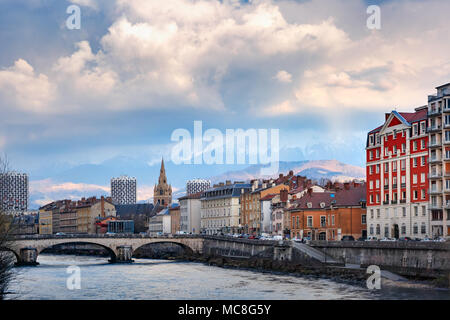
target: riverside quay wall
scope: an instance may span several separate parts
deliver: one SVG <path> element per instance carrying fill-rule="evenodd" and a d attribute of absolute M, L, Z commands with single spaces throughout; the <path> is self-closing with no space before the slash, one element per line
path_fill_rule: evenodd
<path fill-rule="evenodd" d="M 311 241 L 310 245 L 343 263 L 360 265 L 362 267 L 366 267 L 370 265 L 376 265 L 383 269 L 389 270 L 404 275 L 423 277 L 435 277 L 450 274 L 450 242 L 426 242 L 404 241 L 387 242 L 371 241 L 366 242 L 354 241 L 345 242 L 325 241 Z"/>

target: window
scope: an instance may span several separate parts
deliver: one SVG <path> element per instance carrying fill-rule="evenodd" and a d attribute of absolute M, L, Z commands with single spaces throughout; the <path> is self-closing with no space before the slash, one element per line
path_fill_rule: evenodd
<path fill-rule="evenodd" d="M 378 163 L 376 166 L 376 173 L 378 174 L 380 171 L 380 166 Z"/>
<path fill-rule="evenodd" d="M 373 152 L 371 151 L 369 151 L 369 159 L 372 160 L 373 158 Z"/>
<path fill-rule="evenodd" d="M 402 160 L 401 161 L 401 170 L 406 170 L 406 160 L 404 159 Z"/>
<path fill-rule="evenodd" d="M 421 181 L 419 182 L 424 183 L 426 182 L 426 177 L 425 173 L 421 173 Z"/>
<path fill-rule="evenodd" d="M 418 125 L 417 124 L 413 124 L 413 135 L 418 135 Z"/>
<path fill-rule="evenodd" d="M 397 163 L 395 160 L 392 164 L 393 166 L 393 170 L 392 168 L 393 172 L 395 172 L 397 171 Z"/>
<path fill-rule="evenodd" d="M 373 166 L 369 166 L 369 174 L 373 174 Z"/>
<path fill-rule="evenodd" d="M 405 153 L 406 151 L 406 144 L 403 143 L 401 147 L 402 153 Z"/>
<path fill-rule="evenodd" d="M 372 220 L 374 217 L 374 211 L 372 208 L 370 211 L 370 216 Z"/>
<path fill-rule="evenodd" d="M 380 218 L 380 209 L 377 209 L 377 218 Z"/>
<path fill-rule="evenodd" d="M 417 167 L 418 162 L 417 159 L 418 158 L 413 158 L 413 167 Z"/>
<path fill-rule="evenodd" d="M 427 213 L 426 207 L 427 206 L 422 206 L 422 216 L 426 216 L 426 211 Z"/>
<path fill-rule="evenodd" d="M 386 157 L 390 154 L 388 154 L 389 152 L 388 147 L 385 147 L 385 155 Z"/>
<path fill-rule="evenodd" d="M 414 234 L 418 234 L 418 227 L 417 223 L 414 223 L 413 232 Z"/>
<path fill-rule="evenodd" d="M 384 165 L 385 173 L 388 173 L 389 171 L 389 163 L 385 163 Z"/>
<path fill-rule="evenodd" d="M 335 223 L 335 215 L 332 215 L 332 224 L 334 227 Z"/>
<path fill-rule="evenodd" d="M 421 234 L 425 234 L 426 232 L 426 225 L 427 224 L 423 223 L 421 225 Z"/>
<path fill-rule="evenodd" d="M 418 200 L 418 192 L 419 191 L 415 190 L 413 192 L 413 198 L 414 200 Z"/>
<path fill-rule="evenodd" d="M 307 225 L 308 227 L 312 227 L 313 225 L 313 218 L 312 216 L 308 216 L 307 219 Z"/>
<path fill-rule="evenodd" d="M 362 220 L 362 224 L 366 224 L 366 215 L 363 215 L 361 216 Z"/>
<path fill-rule="evenodd" d="M 422 139 L 421 142 L 421 149 L 425 149 L 426 147 L 425 139 Z"/>
<path fill-rule="evenodd" d="M 386 208 L 385 211 L 385 218 L 388 219 L 389 217 L 389 208 Z"/>
<path fill-rule="evenodd" d="M 425 199 L 426 197 L 426 193 L 425 189 L 422 189 L 421 192 L 421 199 Z"/>
<path fill-rule="evenodd" d="M 384 230 L 384 235 L 385 237 L 389 237 L 389 226 L 390 225 L 386 224 Z"/>
<path fill-rule="evenodd" d="M 372 236 L 374 233 L 374 229 L 373 224 L 371 224 L 369 230 L 369 232 Z"/>
<path fill-rule="evenodd" d="M 376 180 L 376 188 L 378 189 L 380 186 L 380 180 Z"/>
<path fill-rule="evenodd" d="M 373 183 L 372 179 L 369 183 L 369 189 L 372 190 L 373 188 Z"/>
<path fill-rule="evenodd" d="M 321 216 L 320 219 L 320 223 L 321 227 L 326 227 L 326 216 Z"/>
<path fill-rule="evenodd" d="M 420 130 L 421 134 L 425 134 L 426 131 L 425 128 L 426 123 L 425 122 L 421 122 L 420 125 Z"/>
<path fill-rule="evenodd" d="M 413 144 L 413 151 L 417 151 L 417 141 L 414 141 Z"/>
<path fill-rule="evenodd" d="M 370 135 L 370 144 L 373 145 L 374 143 L 374 139 L 373 135 Z"/>
<path fill-rule="evenodd" d="M 401 227 L 401 234 L 404 234 L 402 235 L 406 234 L 406 225 L 403 223 Z"/>
<path fill-rule="evenodd" d="M 418 215 L 418 207 L 416 207 L 418 206 L 414 207 L 414 216 L 417 217 Z"/>
<path fill-rule="evenodd" d="M 413 174 L 413 184 L 417 184 L 417 174 Z"/>
<path fill-rule="evenodd" d="M 381 230 L 380 225 L 381 224 L 377 224 L 376 227 L 376 234 L 379 235 L 380 235 L 381 231 L 380 228 Z"/>
<path fill-rule="evenodd" d="M 425 166 L 426 164 L 426 158 L 427 157 L 423 156 L 421 158 L 421 166 Z"/>
<path fill-rule="evenodd" d="M 378 149 L 376 149 L 376 158 L 379 158 L 380 154 L 380 150 Z"/>
<path fill-rule="evenodd" d="M 404 207 L 402 207 L 402 216 L 405 217 L 406 217 L 406 208 Z"/>
<path fill-rule="evenodd" d="M 373 196 L 371 193 L 370 198 L 370 203 L 373 203 Z"/>

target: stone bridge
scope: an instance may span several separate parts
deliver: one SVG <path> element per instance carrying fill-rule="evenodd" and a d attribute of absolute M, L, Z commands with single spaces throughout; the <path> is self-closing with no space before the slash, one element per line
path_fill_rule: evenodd
<path fill-rule="evenodd" d="M 130 262 L 135 250 L 145 245 L 155 243 L 174 243 L 179 245 L 190 252 L 202 254 L 204 238 L 201 236 L 184 236 L 162 237 L 152 237 L 141 235 L 128 234 L 124 235 L 117 234 L 115 235 L 66 235 L 62 236 L 48 235 L 43 235 L 21 236 L 15 237 L 9 246 L 1 249 L 13 252 L 16 257 L 18 265 L 37 265 L 36 261 L 39 254 L 46 249 L 61 244 L 94 244 L 105 248 L 110 254 L 111 258 L 110 262 Z"/>

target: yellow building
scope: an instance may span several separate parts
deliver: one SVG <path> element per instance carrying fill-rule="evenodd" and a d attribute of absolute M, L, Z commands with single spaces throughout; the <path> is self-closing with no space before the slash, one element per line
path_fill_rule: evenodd
<path fill-rule="evenodd" d="M 260 200 L 267 195 L 272 194 L 279 194 L 281 190 L 289 190 L 289 186 L 282 184 L 276 185 L 273 181 L 263 182 L 261 185 L 257 179 L 252 182 L 252 189 L 249 191 L 241 194 L 241 217 L 243 228 L 243 232 L 251 234 L 256 233 L 256 234 L 260 233 L 261 225 L 261 207 Z"/>

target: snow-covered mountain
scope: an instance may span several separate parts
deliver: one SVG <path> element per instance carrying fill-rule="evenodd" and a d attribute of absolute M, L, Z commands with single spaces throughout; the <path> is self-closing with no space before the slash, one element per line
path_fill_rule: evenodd
<path fill-rule="evenodd" d="M 109 195 L 110 178 L 124 174 L 136 177 L 138 182 L 138 200 L 143 201 L 151 199 L 154 185 L 158 179 L 160 163 L 151 164 L 139 159 L 124 157 L 118 157 L 99 164 L 83 164 L 45 175 L 45 171 L 37 173 L 31 175 L 30 190 L 30 208 L 36 208 L 51 201 L 59 199 L 77 199 L 83 197 Z M 214 183 L 230 180 L 235 181 L 248 181 L 255 178 L 263 178 L 260 174 L 262 165 L 236 165 L 232 166 L 226 165 L 176 165 L 166 159 L 165 164 L 168 181 L 172 184 L 174 199 L 184 194 L 186 180 L 197 178 L 205 178 L 210 180 Z M 317 180 L 322 178 L 339 181 L 344 181 L 356 179 L 365 179 L 365 169 L 357 166 L 345 164 L 335 160 L 324 160 L 320 161 L 279 161 L 279 169 L 274 178 L 280 173 L 287 174 L 291 169 L 296 173 Z"/>

